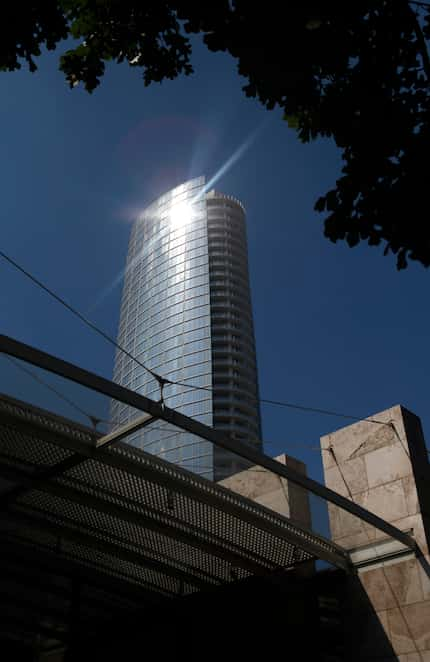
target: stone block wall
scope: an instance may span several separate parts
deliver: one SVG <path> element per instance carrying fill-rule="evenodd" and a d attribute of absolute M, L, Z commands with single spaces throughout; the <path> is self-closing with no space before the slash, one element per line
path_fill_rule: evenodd
<path fill-rule="evenodd" d="M 429 544 L 430 520 L 430 470 L 427 453 L 419 419 L 400 405 L 370 417 L 381 424 L 364 420 L 321 438 L 325 479 L 327 486 L 373 512 L 403 531 L 410 533 L 419 546 L 420 554 L 388 560 L 380 560 L 359 570 L 355 591 L 364 590 L 368 599 L 368 619 L 361 622 L 362 633 L 358 638 L 360 649 L 353 652 L 356 660 L 400 660 L 404 662 L 430 661 L 430 567 Z M 372 548 L 376 551 L 386 535 L 358 518 L 330 504 L 329 509 L 330 526 L 333 540 L 349 550 Z M 385 638 L 387 646 L 382 645 L 381 638 Z M 370 623 L 377 624 L 377 628 L 370 628 Z M 386 651 L 382 658 L 381 649 Z"/>
<path fill-rule="evenodd" d="M 220 481 L 219 484 L 235 492 L 275 511 L 289 518 L 294 523 L 311 529 L 311 517 L 309 499 L 306 490 L 271 472 L 262 467 L 252 467 Z M 285 454 L 273 458 L 300 473 L 306 474 L 306 465 L 302 462 Z"/>

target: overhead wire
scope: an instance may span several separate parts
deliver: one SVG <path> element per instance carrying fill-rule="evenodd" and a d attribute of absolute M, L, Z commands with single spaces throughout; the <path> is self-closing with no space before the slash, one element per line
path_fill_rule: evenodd
<path fill-rule="evenodd" d="M 46 388 L 81 414 L 88 418 L 96 429 L 96 423 L 117 424 L 121 423 L 116 419 L 106 419 L 94 415 L 83 409 L 70 398 L 54 387 L 43 379 L 32 370 L 21 364 L 20 362 L 9 356 L 4 357 L 18 369 L 26 374 L 38 383 Z M 166 432 L 174 434 L 187 434 L 185 430 L 178 430 L 167 427 L 150 426 L 148 431 L 155 431 Z M 213 470 L 213 467 L 198 464 L 197 468 L 199 472 L 206 473 Z M 254 472 L 267 472 L 267 470 L 251 467 L 247 470 Z M 183 464 L 185 466 L 190 463 L 195 464 L 195 458 L 190 458 L 189 461 L 184 459 Z M 276 445 L 275 442 L 264 442 L 263 446 L 272 445 Z M 310 450 L 320 450 L 315 447 L 311 447 Z M 224 473 L 228 474 L 227 469 Z M 297 441 L 294 445 L 298 445 Z M 149 446 L 145 448 L 148 450 Z"/>
<path fill-rule="evenodd" d="M 106 419 L 100 416 L 96 416 L 81 407 L 69 397 L 64 395 L 60 390 L 54 387 L 30 369 L 11 357 L 7 356 L 5 357 L 18 369 L 22 371 L 35 381 L 49 390 L 79 413 L 89 419 L 95 428 L 98 423 L 121 426 L 124 422 L 114 418 Z M 183 434 L 188 434 L 186 430 L 176 429 L 166 424 L 168 427 L 149 425 L 146 432 L 157 431 L 168 433 L 172 435 Z M 288 442 L 288 447 L 295 446 L 305 447 L 308 450 L 320 453 L 322 449 L 318 446 L 314 446 L 312 442 L 302 441 Z M 278 448 L 285 446 L 285 442 L 266 441 L 262 441 L 263 448 L 270 447 Z"/>
<path fill-rule="evenodd" d="M 213 387 L 194 385 L 179 381 L 171 380 L 158 374 L 138 359 L 107 333 L 101 329 L 93 322 L 87 318 L 79 311 L 51 289 L 3 251 L 0 249 L 0 256 L 12 266 L 58 302 L 87 326 L 104 338 L 113 346 L 120 351 L 150 374 L 159 384 L 161 396 L 160 402 L 163 402 L 163 389 L 165 385 L 173 385 L 186 387 L 189 391 L 200 390 L 211 392 L 213 391 Z M 268 399 L 249 396 L 253 401 L 274 406 L 284 407 L 307 412 L 321 414 L 344 419 L 367 422 L 382 425 L 390 425 L 389 423 L 371 418 L 363 418 L 353 415 L 295 403 Z"/>
<path fill-rule="evenodd" d="M 104 422 L 101 418 L 94 416 L 85 410 L 83 409 L 67 396 L 41 378 L 33 371 L 16 360 L 12 356 L 5 355 L 5 358 L 18 369 L 25 373 L 37 382 L 55 394 L 59 398 L 61 399 L 78 412 L 86 417 L 95 425 L 95 421 Z"/>
<path fill-rule="evenodd" d="M 122 423 L 117 419 L 105 419 L 90 413 L 79 406 L 70 397 L 66 396 L 60 391 L 47 382 L 34 372 L 10 356 L 5 358 L 17 368 L 25 373 L 38 383 L 42 385 L 73 408 L 79 413 L 88 418 L 96 428 L 97 423 L 103 423 L 111 425 L 115 424 L 119 425 Z M 148 431 L 156 431 L 165 432 L 173 434 L 186 434 L 188 431 L 173 428 L 167 424 L 167 427 L 149 426 Z M 296 441 L 287 445 L 304 446 L 309 450 L 319 452 L 324 451 L 328 451 L 331 449 L 322 448 L 318 446 L 310 445 L 314 442 Z M 264 441 L 262 443 L 264 447 L 270 446 L 275 447 L 285 444 L 285 442 Z M 409 459 L 409 455 L 404 447 L 402 440 L 394 425 L 392 426 L 402 446 Z M 429 455 L 430 451 L 426 449 Z M 202 469 L 207 467 L 198 467 Z M 190 461 L 194 461 L 191 457 Z"/>
<path fill-rule="evenodd" d="M 5 355 L 5 358 L 17 368 L 26 374 L 38 383 L 54 393 L 57 397 L 65 402 L 79 413 L 89 419 L 95 428 L 95 423 L 103 423 L 109 425 L 122 425 L 123 421 L 113 418 L 108 419 L 92 414 L 78 405 L 77 403 L 58 389 L 54 387 L 34 372 L 34 371 L 23 365 L 12 357 Z M 184 430 L 178 430 L 166 427 L 149 426 L 148 430 L 154 430 L 164 432 L 169 432 L 173 434 L 184 433 L 184 434 L 188 432 Z"/>
<path fill-rule="evenodd" d="M 289 402 L 256 397 L 248 395 L 249 399 L 259 403 L 288 408 L 304 411 L 312 413 L 317 413 L 350 420 L 361 421 L 383 425 L 387 425 L 387 422 L 377 420 L 370 418 L 365 418 L 333 411 Z M 201 390 L 212 392 L 214 387 L 207 387 L 195 385 L 191 385 L 184 382 L 176 381 L 165 378 L 165 381 L 169 384 L 187 387 L 187 391 L 183 391 L 182 394 L 190 391 Z"/>
<path fill-rule="evenodd" d="M 110 425 L 120 425 L 123 423 L 116 418 L 106 419 L 94 415 L 83 409 L 78 405 L 73 400 L 51 385 L 34 372 L 10 356 L 6 356 L 9 362 L 32 378 L 37 382 L 45 387 L 81 414 L 88 418 L 96 428 L 98 422 Z M 288 447 L 295 446 L 305 447 L 308 451 L 314 451 L 319 453 L 331 450 L 323 447 L 313 445 L 313 442 L 301 441 L 288 442 Z M 147 431 L 156 431 L 165 432 L 173 434 L 187 434 L 187 431 L 173 428 L 167 424 L 167 427 L 154 426 L 150 425 Z M 277 448 L 285 446 L 285 442 L 263 441 L 262 444 L 264 448 L 270 446 Z M 403 442 L 392 420 L 391 424 L 402 447 L 409 459 L 410 457 L 404 446 Z M 430 456 L 430 450 L 426 449 L 427 452 Z"/>
<path fill-rule="evenodd" d="M 379 566 L 382 570 L 386 584 L 388 587 L 396 605 L 396 608 L 402 620 L 415 649 L 414 654 L 417 654 L 422 661 L 422 656 L 412 632 L 411 628 L 406 618 L 395 589 L 393 587 L 392 582 L 386 572 L 386 560 L 380 559 L 376 543 L 361 517 L 357 518 L 365 538 L 367 538 L 369 545 L 373 550 Z M 352 503 L 356 503 L 352 490 L 346 479 L 345 473 L 342 469 L 339 461 L 333 447 L 329 446 L 326 450 L 328 450 L 340 475 L 342 481 L 346 489 L 349 498 Z M 398 439 L 403 447 L 399 434 L 397 433 Z"/>
<path fill-rule="evenodd" d="M 84 409 L 68 396 L 64 395 L 59 389 L 54 387 L 41 377 L 34 371 L 23 365 L 11 356 L 5 355 L 5 358 L 18 369 L 25 373 L 35 381 L 50 391 L 54 393 L 57 397 L 65 402 L 79 413 L 89 419 L 93 425 L 97 422 L 109 425 L 122 425 L 124 422 L 114 418 L 107 419 L 93 414 Z M 166 432 L 179 433 L 186 433 L 186 431 L 172 429 L 153 426 L 150 426 L 150 430 L 154 430 Z"/>
<path fill-rule="evenodd" d="M 6 355 L 5 358 L 18 369 L 49 390 L 79 413 L 89 419 L 95 430 L 99 422 L 109 425 L 121 425 L 122 421 L 114 418 L 106 419 L 100 416 L 96 416 L 81 407 L 69 397 L 43 379 L 33 371 L 12 357 Z M 314 451 L 319 453 L 331 450 L 318 446 L 314 446 L 312 442 L 302 441 L 288 442 L 288 447 L 295 446 L 305 447 L 308 451 Z M 153 426 L 149 426 L 148 431 L 156 431 L 165 432 L 173 434 L 187 434 L 187 431 L 179 429 L 174 429 L 167 424 L 167 427 Z M 385 423 L 392 427 L 407 456 L 409 457 L 402 440 L 393 422 L 392 421 Z M 263 447 L 271 446 L 278 448 L 281 446 L 285 446 L 285 442 L 263 441 L 262 443 Z M 426 448 L 426 452 L 430 455 L 430 450 Z M 260 471 L 258 468 L 254 471 Z"/>
<path fill-rule="evenodd" d="M 0 256 L 12 266 L 19 271 L 49 295 L 79 319 L 86 325 L 93 330 L 143 368 L 149 373 L 156 378 L 163 378 L 146 366 L 123 347 L 108 334 L 101 329 L 60 296 L 25 269 L 13 259 L 1 250 L 0 251 Z"/>

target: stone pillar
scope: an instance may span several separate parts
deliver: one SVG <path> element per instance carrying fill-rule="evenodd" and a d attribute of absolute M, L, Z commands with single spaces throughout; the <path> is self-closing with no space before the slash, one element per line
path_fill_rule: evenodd
<path fill-rule="evenodd" d="M 396 545 L 383 533 L 337 507 L 329 505 L 330 528 L 334 542 L 350 550 L 353 558 L 357 559 L 359 582 L 354 583 L 357 602 L 364 603 L 356 591 L 364 590 L 368 612 L 367 624 L 376 620 L 387 645 L 382 647 L 375 630 L 360 621 L 362 629 L 357 638 L 359 650 L 354 652 L 356 660 L 373 660 L 385 650 L 383 659 L 407 662 L 430 661 L 430 559 L 429 555 L 430 525 L 430 466 L 419 419 L 403 407 L 395 406 L 370 418 L 383 424 L 364 420 L 321 438 L 325 481 L 328 487 L 349 498 L 412 536 L 419 546 L 420 554 L 396 555 Z"/>
<path fill-rule="evenodd" d="M 219 484 L 242 496 L 246 497 L 287 517 L 294 523 L 309 529 L 311 528 L 311 517 L 308 493 L 302 488 L 291 483 L 287 480 L 262 467 L 252 467 L 220 481 Z M 273 458 L 300 473 L 306 474 L 306 465 L 302 462 L 285 454 Z"/>

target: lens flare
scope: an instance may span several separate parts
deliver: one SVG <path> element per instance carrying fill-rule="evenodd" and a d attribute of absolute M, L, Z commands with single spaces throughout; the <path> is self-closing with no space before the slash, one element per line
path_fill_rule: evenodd
<path fill-rule="evenodd" d="M 192 220 L 193 216 L 193 212 L 192 208 L 190 204 L 185 202 L 181 202 L 174 205 L 170 212 L 170 221 L 172 226 L 177 227 L 181 227 L 187 224 Z"/>

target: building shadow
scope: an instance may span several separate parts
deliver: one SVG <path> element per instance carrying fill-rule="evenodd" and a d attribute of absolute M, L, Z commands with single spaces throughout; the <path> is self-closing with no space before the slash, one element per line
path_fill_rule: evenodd
<path fill-rule="evenodd" d="M 299 570 L 277 573 L 265 578 L 254 577 L 218 588 L 210 592 L 203 592 L 176 600 L 167 608 L 135 612 L 132 618 L 114 623 L 101 634 L 97 633 L 91 640 L 76 638 L 70 643 L 65 661 L 128 660 L 149 658 L 198 660 L 215 657 L 266 659 L 275 654 L 283 659 L 292 660 L 308 659 L 326 662 L 393 660 L 398 659 L 357 576 L 348 575 L 342 571 L 329 569 L 309 576 Z"/>

